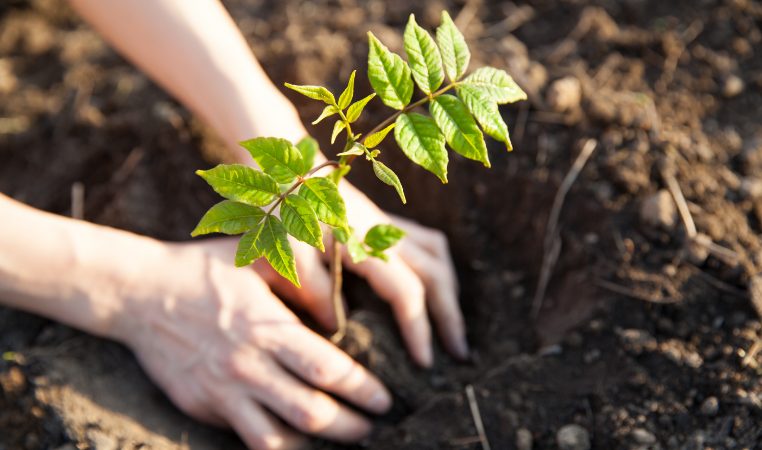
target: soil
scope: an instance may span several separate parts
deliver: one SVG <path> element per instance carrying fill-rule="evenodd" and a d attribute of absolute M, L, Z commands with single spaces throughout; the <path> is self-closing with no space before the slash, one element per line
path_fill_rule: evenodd
<path fill-rule="evenodd" d="M 225 1 L 273 81 L 328 85 L 336 92 L 353 68 L 365 69 L 365 32 L 369 28 L 394 50 L 401 50 L 400 33 L 411 11 L 422 25 L 433 29 L 443 8 L 450 10 L 473 48 L 472 67 L 491 65 L 507 69 L 529 94 L 529 101 L 503 108 L 516 150 L 509 154 L 491 142 L 492 170 L 454 156 L 446 187 L 390 151 L 385 154 L 405 185 L 409 204 L 403 208 L 392 191 L 358 166 L 350 177 L 385 208 L 446 231 L 457 264 L 473 359 L 457 365 L 438 349 L 436 366 L 430 371 L 416 370 L 403 350 L 389 312 L 360 280 L 351 279 L 346 289 L 353 310 L 346 350 L 380 375 L 396 395 L 395 410 L 378 420 L 376 433 L 358 449 L 482 449 L 469 403 L 475 403 L 492 449 L 575 448 L 563 439 L 570 432 L 596 449 L 762 449 L 762 279 L 762 43 L 762 3 L 750 0 L 574 0 L 533 2 L 357 0 L 273 1 Z M 85 219 L 169 240 L 182 240 L 216 198 L 192 172 L 213 162 L 221 143 L 189 113 L 118 56 L 58 0 L 10 1 L 0 4 L 0 191 L 43 210 L 70 215 L 72 185 L 85 187 Z M 179 413 L 142 372 L 125 348 L 28 314 L 0 308 L 0 449 L 242 448 L 233 434 L 200 425 Z M 554 197 L 588 138 L 598 144 L 563 201 L 555 237 L 544 238 Z M 543 266 L 550 275 L 538 314 L 532 312 Z M 321 108 L 288 93 L 310 122 Z M 374 124 L 389 113 L 375 104 L 359 128 Z M 669 190 L 683 194 L 687 212 L 678 213 Z M 681 217 L 690 215 L 699 234 L 689 232 Z M 314 132 L 324 143 L 330 130 L 321 125 Z M 315 449 L 347 448 L 315 440 Z M 473 386 L 473 402 L 465 393 Z M 370 92 L 366 82 L 357 91 Z"/>

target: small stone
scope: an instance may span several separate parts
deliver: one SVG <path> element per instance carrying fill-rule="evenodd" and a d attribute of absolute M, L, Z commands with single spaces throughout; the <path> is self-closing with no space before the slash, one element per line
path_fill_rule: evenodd
<path fill-rule="evenodd" d="M 641 220 L 646 224 L 667 230 L 671 230 L 675 225 L 677 221 L 677 210 L 674 202 L 671 196 L 667 190 L 663 189 L 645 199 L 641 205 L 640 212 Z"/>
<path fill-rule="evenodd" d="M 739 190 L 740 194 L 744 197 L 754 199 L 762 197 L 762 180 L 754 177 L 746 177 L 741 180 Z"/>
<path fill-rule="evenodd" d="M 643 428 L 637 428 L 632 431 L 631 436 L 637 444 L 646 445 L 650 445 L 656 443 L 656 438 L 654 434 L 647 430 Z"/>
<path fill-rule="evenodd" d="M 575 424 L 569 424 L 564 426 L 557 432 L 556 439 L 559 450 L 589 450 L 591 445 L 588 431 L 584 428 Z"/>
<path fill-rule="evenodd" d="M 723 95 L 728 98 L 734 97 L 740 94 L 744 90 L 745 86 L 744 81 L 739 77 L 735 75 L 730 75 L 725 81 L 723 87 Z"/>
<path fill-rule="evenodd" d="M 717 397 L 711 396 L 704 400 L 701 406 L 701 413 L 706 416 L 714 416 L 718 413 L 719 409 L 719 403 Z"/>
<path fill-rule="evenodd" d="M 583 355 L 583 361 L 587 364 L 591 364 L 595 362 L 600 359 L 601 353 L 601 351 L 597 349 L 593 349 Z"/>
<path fill-rule="evenodd" d="M 97 429 L 92 429 L 87 432 L 87 437 L 92 447 L 97 450 L 116 450 L 119 448 L 119 444 L 117 443 L 116 439 Z"/>
<path fill-rule="evenodd" d="M 524 428 L 519 428 L 516 433 L 516 444 L 517 450 L 532 450 L 533 444 L 533 437 L 531 433 L 528 429 Z"/>
<path fill-rule="evenodd" d="M 700 266 L 705 262 L 709 255 L 709 247 L 712 242 L 711 238 L 707 234 L 699 233 L 687 244 L 687 259 L 693 264 Z"/>
<path fill-rule="evenodd" d="M 538 351 L 538 356 L 542 357 L 555 356 L 559 355 L 563 353 L 563 349 L 561 345 L 557 344 L 553 344 L 542 347 Z"/>
<path fill-rule="evenodd" d="M 578 110 L 580 106 L 582 97 L 582 89 L 580 81 L 577 78 L 569 76 L 554 81 L 549 87 L 547 93 L 547 101 L 549 106 L 555 111 L 560 113 Z"/>

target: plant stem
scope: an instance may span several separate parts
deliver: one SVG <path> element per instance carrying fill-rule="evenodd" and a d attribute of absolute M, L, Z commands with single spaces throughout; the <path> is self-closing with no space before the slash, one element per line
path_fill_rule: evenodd
<path fill-rule="evenodd" d="M 342 263 L 341 244 L 334 236 L 332 246 L 332 252 L 330 264 L 330 273 L 332 284 L 332 301 L 337 324 L 337 331 L 332 335 L 331 340 L 334 344 L 338 344 L 346 335 L 347 321 L 346 313 L 341 295 L 343 278 L 342 271 Z M 363 143 L 367 137 L 384 128 L 394 121 L 398 116 L 426 103 L 443 94 L 457 86 L 457 83 L 452 83 L 429 95 L 405 107 L 401 110 L 396 112 L 376 126 L 362 138 Z M 348 141 L 355 141 L 354 135 L 352 131 L 349 123 L 342 111 L 339 110 L 340 117 L 347 125 L 347 131 Z M 336 163 L 337 166 L 344 165 L 350 165 L 357 155 L 351 155 L 346 158 L 345 164 Z"/>
<path fill-rule="evenodd" d="M 334 236 L 332 244 L 332 252 L 330 266 L 330 273 L 332 284 L 332 301 L 337 323 L 337 330 L 331 338 L 331 340 L 334 344 L 338 344 L 342 340 L 346 334 L 347 322 L 346 314 L 343 302 L 343 298 L 341 294 L 343 278 L 342 271 L 342 262 L 341 243 Z"/>
<path fill-rule="evenodd" d="M 437 91 L 415 102 L 408 105 L 401 110 L 396 112 L 383 121 L 368 132 L 363 139 L 363 143 L 367 137 L 382 129 L 392 123 L 398 116 L 426 103 L 431 100 L 443 94 L 457 86 L 457 83 L 452 83 Z"/>
<path fill-rule="evenodd" d="M 303 177 L 299 177 L 295 183 L 287 190 L 281 194 L 275 202 L 274 202 L 266 213 L 266 215 L 270 215 L 279 204 L 290 194 L 303 183 L 306 179 L 310 177 L 319 170 L 326 167 L 331 166 L 339 166 L 339 161 L 330 160 L 324 162 L 317 166 L 313 168 Z"/>

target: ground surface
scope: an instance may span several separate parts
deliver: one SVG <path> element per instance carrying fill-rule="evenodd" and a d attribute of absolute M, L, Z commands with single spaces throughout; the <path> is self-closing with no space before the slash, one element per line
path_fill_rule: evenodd
<path fill-rule="evenodd" d="M 491 171 L 461 159 L 452 160 L 450 185 L 444 186 L 398 158 L 391 162 L 407 188 L 409 205 L 401 209 L 392 192 L 357 169 L 353 175 L 383 206 L 447 231 L 462 283 L 462 301 L 475 354 L 472 363 L 458 366 L 439 352 L 436 367 L 426 373 L 413 368 L 401 347 L 388 312 L 357 279 L 347 287 L 355 313 L 347 349 L 383 377 L 398 398 L 393 413 L 379 420 L 377 434 L 366 444 L 369 449 L 480 449 L 464 387 L 471 384 L 493 449 L 554 448 L 561 427 L 576 423 L 586 430 L 593 448 L 762 448 L 761 301 L 754 288 L 762 257 L 762 4 L 749 0 L 659 0 L 528 2 L 359 0 L 281 1 L 231 0 L 226 3 L 275 82 L 325 83 L 337 90 L 352 68 L 364 68 L 368 27 L 394 50 L 411 7 L 424 26 L 435 27 L 441 8 L 450 9 L 474 50 L 473 64 L 506 67 L 530 95 L 530 101 L 504 109 L 517 151 L 508 155 L 493 145 Z M 196 220 L 216 199 L 192 171 L 209 165 L 219 144 L 195 119 L 116 55 L 56 0 L 12 1 L 0 4 L 0 191 L 42 209 L 69 215 L 71 185 L 85 185 L 85 219 L 166 239 L 185 240 Z M 144 375 L 126 349 L 36 317 L 0 308 L 0 449 L 240 448 L 235 436 L 197 424 L 178 413 Z M 591 137 L 599 143 L 563 202 L 554 253 L 544 249 L 544 236 L 554 195 L 586 140 Z M 666 189 L 675 179 L 701 236 L 691 241 Z M 545 255 L 559 254 L 553 268 L 538 320 L 532 320 L 532 305 Z M 317 105 L 304 103 L 301 111 L 307 120 L 320 113 Z M 376 105 L 365 124 L 382 119 L 385 112 Z M 314 442 L 317 448 L 340 448 L 329 443 Z M 315 134 L 325 140 L 328 129 L 318 128 Z M 725 248 L 709 252 L 702 242 Z"/>

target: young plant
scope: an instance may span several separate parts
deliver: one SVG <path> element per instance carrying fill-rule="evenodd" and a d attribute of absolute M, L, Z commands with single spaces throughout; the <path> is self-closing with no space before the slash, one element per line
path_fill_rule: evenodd
<path fill-rule="evenodd" d="M 334 237 L 331 262 L 334 305 L 339 327 L 338 337 L 343 336 L 345 316 L 341 299 L 341 245 L 345 245 L 352 261 L 359 262 L 369 257 L 386 258 L 385 252 L 404 236 L 404 232 L 391 224 L 380 224 L 370 228 L 362 239 L 355 235 L 342 198 L 337 186 L 356 158 L 361 156 L 370 163 L 379 180 L 395 189 L 403 204 L 407 201 L 399 177 L 378 158 L 383 154 L 379 147 L 393 130 L 398 147 L 410 160 L 436 175 L 443 183 L 447 183 L 448 147 L 462 156 L 491 167 L 482 131 L 512 150 L 508 129 L 497 106 L 526 99 L 526 95 L 505 71 L 483 66 L 465 77 L 471 54 L 462 35 L 445 10 L 435 38 L 418 25 L 411 14 L 403 35 L 407 62 L 391 51 L 369 32 L 368 77 L 374 93 L 353 102 L 356 71 L 352 72 L 347 85 L 337 100 L 333 93 L 321 86 L 299 86 L 286 83 L 288 88 L 327 105 L 313 124 L 335 116 L 331 145 L 345 132 L 344 144 L 336 159 L 314 165 L 319 144 L 309 136 L 295 144 L 280 138 L 262 137 L 240 142 L 261 169 L 235 164 L 196 171 L 224 200 L 211 208 L 192 232 L 192 237 L 209 233 L 242 234 L 235 257 L 236 266 L 245 266 L 262 257 L 283 277 L 300 287 L 289 235 L 325 252 L 321 222 L 330 229 Z M 395 112 L 363 136 L 352 128 L 364 109 L 377 96 Z M 412 102 L 415 83 L 423 94 L 419 100 Z M 316 174 L 326 167 L 333 167 L 332 172 L 324 176 Z M 430 115 L 414 111 L 427 105 Z"/>

